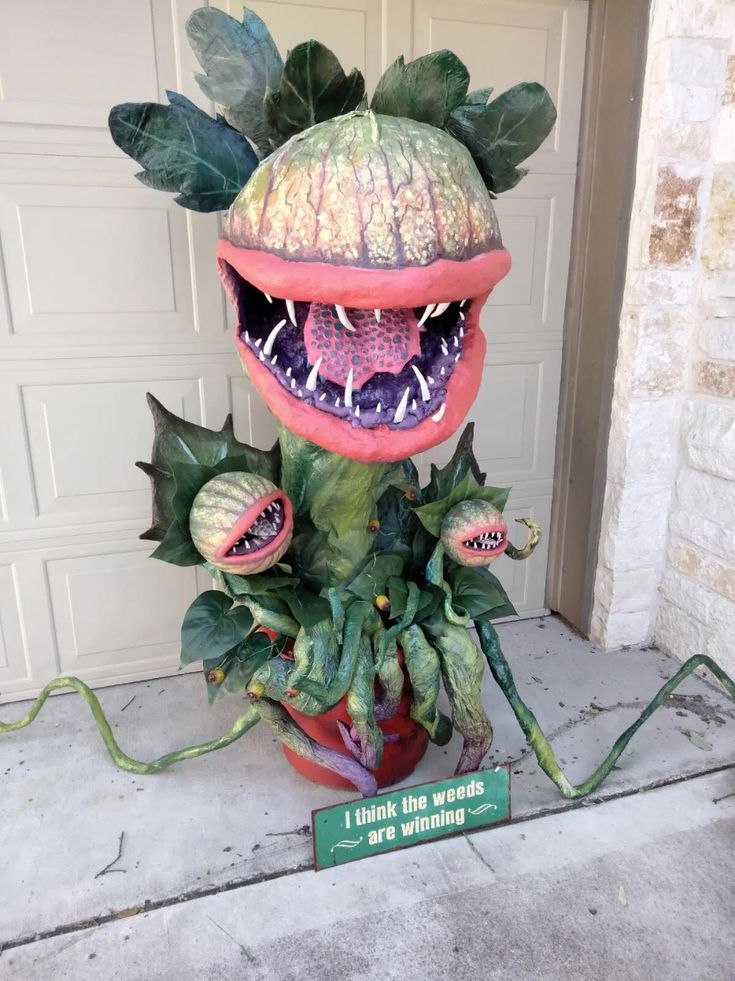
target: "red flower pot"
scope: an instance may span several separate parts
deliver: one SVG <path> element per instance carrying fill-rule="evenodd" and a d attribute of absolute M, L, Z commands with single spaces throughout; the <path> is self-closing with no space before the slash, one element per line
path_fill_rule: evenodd
<path fill-rule="evenodd" d="M 410 702 L 411 688 L 409 679 L 404 667 L 404 688 L 398 710 L 394 718 L 377 723 L 384 734 L 398 734 L 398 740 L 385 743 L 382 764 L 374 773 L 379 787 L 385 787 L 403 780 L 409 776 L 425 753 L 428 743 L 428 735 L 425 729 L 410 718 Z M 350 725 L 351 721 L 347 712 L 346 697 L 326 712 L 316 716 L 303 715 L 285 702 L 284 706 L 291 716 L 310 737 L 324 746 L 347 755 L 337 724 L 338 720 Z M 287 747 L 281 746 L 290 765 L 303 776 L 319 784 L 344 789 L 354 789 L 351 783 L 330 770 L 317 765 L 299 756 Z M 403 667 L 403 655 L 399 650 L 400 663 Z"/>

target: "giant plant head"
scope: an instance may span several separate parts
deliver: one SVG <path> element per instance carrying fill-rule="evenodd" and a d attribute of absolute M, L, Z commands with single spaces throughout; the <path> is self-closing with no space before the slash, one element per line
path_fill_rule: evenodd
<path fill-rule="evenodd" d="M 362 76 L 356 69 L 346 76 L 334 55 L 315 40 L 296 46 L 283 61 L 262 20 L 246 9 L 242 23 L 213 8 L 202 8 L 191 16 L 186 31 L 205 72 L 197 78 L 205 94 L 222 108 L 223 116 L 210 117 L 180 95 L 169 94 L 170 106 L 125 104 L 111 111 L 110 125 L 114 140 L 146 168 L 138 177 L 150 186 L 178 192 L 178 203 L 198 211 L 228 210 L 217 252 L 220 273 L 235 310 L 237 344 L 250 379 L 274 414 L 288 429 L 328 450 L 365 462 L 398 460 L 444 441 L 460 426 L 478 392 L 487 346 L 478 319 L 486 298 L 510 267 L 492 204 L 493 196 L 515 185 L 525 173 L 517 165 L 538 147 L 554 124 L 555 110 L 543 86 L 524 82 L 493 100 L 490 88 L 469 92 L 469 74 L 459 58 L 444 50 L 405 64 L 401 57 L 384 74 L 368 102 Z"/>

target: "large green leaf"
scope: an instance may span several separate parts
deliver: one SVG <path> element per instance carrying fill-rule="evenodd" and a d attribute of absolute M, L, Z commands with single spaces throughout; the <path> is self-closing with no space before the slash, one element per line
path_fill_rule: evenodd
<path fill-rule="evenodd" d="M 472 619 L 496 619 L 506 616 L 515 615 L 515 610 L 504 589 L 497 578 L 485 568 L 455 565 L 447 571 L 446 579 L 452 591 L 453 602 L 463 607 Z"/>
<path fill-rule="evenodd" d="M 289 54 L 285 63 L 278 88 L 268 92 L 265 101 L 266 120 L 283 141 L 319 122 L 344 114 L 357 108 L 364 95 L 364 77 L 355 67 L 347 77 L 334 53 L 317 41 L 311 40 L 296 46 Z"/>
<path fill-rule="evenodd" d="M 288 638 L 278 636 L 273 643 L 265 632 L 256 631 L 235 647 L 219 658 L 206 660 L 203 665 L 210 705 L 223 694 L 236 694 L 246 690 L 255 672 L 272 657 L 280 653 L 283 649 Z M 211 680 L 210 672 L 218 668 L 224 673 L 223 681 Z"/>
<path fill-rule="evenodd" d="M 206 75 L 196 74 L 195 78 L 203 92 L 223 109 L 223 115 L 228 123 L 252 141 L 263 154 L 270 150 L 270 129 L 265 119 L 264 100 L 267 90 L 278 88 L 283 65 L 282 59 L 266 25 L 253 11 L 244 8 L 242 22 L 215 7 L 203 7 L 193 11 L 186 24 L 186 31 L 189 42 Z"/>
<path fill-rule="evenodd" d="M 108 122 L 113 141 L 126 153 L 143 166 L 144 170 L 136 175 L 141 182 L 155 189 L 177 193 L 176 203 L 193 211 L 209 212 L 227 209 L 258 165 L 258 158 L 250 144 L 221 118 L 214 119 L 183 96 L 173 92 L 168 92 L 169 106 L 152 103 L 127 103 L 115 106 L 110 113 Z"/>
<path fill-rule="evenodd" d="M 222 577 L 227 589 L 237 596 L 256 596 L 260 598 L 263 594 L 276 592 L 280 590 L 288 590 L 298 583 L 298 579 L 281 575 L 273 569 L 262 573 L 245 576 L 223 572 Z"/>
<path fill-rule="evenodd" d="M 481 486 L 469 470 L 463 478 L 446 497 L 415 509 L 415 513 L 425 528 L 435 537 L 439 537 L 443 520 L 447 512 L 456 504 L 464 500 L 477 499 L 489 502 L 502 512 L 506 504 L 510 489 L 490 486 Z"/>
<path fill-rule="evenodd" d="M 212 475 L 218 472 L 217 467 L 228 467 L 227 459 L 238 465 L 232 468 L 261 475 L 277 484 L 280 459 L 278 444 L 267 452 L 237 441 L 234 435 L 231 416 L 227 417 L 221 430 L 213 431 L 189 422 L 170 412 L 149 392 L 146 397 L 154 420 L 154 438 L 151 464 L 139 462 L 135 464 L 151 478 L 153 502 L 151 527 L 139 537 L 161 542 L 175 517 L 173 502 L 177 487 L 173 474 L 174 465 L 179 464 L 214 468 Z"/>
<path fill-rule="evenodd" d="M 486 185 L 492 194 L 498 194 L 515 186 L 528 171 L 517 168 L 519 164 L 537 150 L 551 130 L 556 120 L 556 110 L 546 89 L 538 83 L 520 83 L 486 104 L 463 104 L 452 113 L 446 124 L 447 131 L 467 145 Z"/>
<path fill-rule="evenodd" d="M 379 81 L 371 102 L 371 108 L 375 113 L 409 118 L 441 128 L 450 114 L 462 103 L 468 90 L 469 73 L 466 67 L 452 51 L 440 50 L 415 59 L 406 64 L 402 55 L 384 72 Z"/>
<path fill-rule="evenodd" d="M 318 592 L 328 585 L 329 571 L 327 559 L 327 533 L 312 528 L 294 537 L 289 548 L 289 556 L 293 563 L 294 573 L 307 589 Z M 302 519 L 300 526 L 307 523 L 306 519 Z"/>
<path fill-rule="evenodd" d="M 183 525 L 177 520 L 172 520 L 157 548 L 151 553 L 151 557 L 177 565 L 187 567 L 202 564 L 205 560 L 195 547 L 192 541 L 187 524 Z"/>
<path fill-rule="evenodd" d="M 234 648 L 244 640 L 253 627 L 253 618 L 249 610 L 243 606 L 233 606 L 233 600 L 218 590 L 209 590 L 199 595 L 190 606 L 185 614 L 181 629 L 181 662 L 183 666 L 202 660 L 216 659 Z"/>

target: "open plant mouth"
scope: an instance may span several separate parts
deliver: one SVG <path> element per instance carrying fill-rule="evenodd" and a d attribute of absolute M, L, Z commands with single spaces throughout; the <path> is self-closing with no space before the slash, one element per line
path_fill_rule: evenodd
<path fill-rule="evenodd" d="M 488 530 L 463 541 L 463 547 L 474 552 L 487 552 L 496 554 L 504 550 L 507 546 L 507 541 L 505 533 L 500 530 Z"/>
<path fill-rule="evenodd" d="M 306 302 L 268 295 L 244 279 L 233 266 L 220 259 L 236 310 L 240 342 L 267 370 L 285 394 L 333 418 L 345 421 L 355 428 L 372 429 L 383 424 L 392 429 L 411 429 L 428 418 L 438 424 L 444 415 L 447 386 L 463 355 L 468 332 L 474 329 L 467 320 L 472 298 L 414 307 L 356 309 L 314 301 Z"/>
<path fill-rule="evenodd" d="M 284 529 L 285 519 L 285 506 L 283 500 L 277 498 L 268 503 L 247 528 L 241 529 L 238 524 L 232 533 L 238 536 L 234 542 L 228 542 L 225 547 L 224 557 L 232 557 L 253 555 L 275 542 Z"/>

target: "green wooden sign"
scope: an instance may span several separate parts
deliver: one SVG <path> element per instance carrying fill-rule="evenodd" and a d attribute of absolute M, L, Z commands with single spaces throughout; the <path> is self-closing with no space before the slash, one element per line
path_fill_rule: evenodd
<path fill-rule="evenodd" d="M 508 766 L 499 766 L 494 769 L 479 771 L 318 810 L 312 812 L 313 838 L 316 870 L 331 867 L 371 856 L 506 821 L 510 819 L 510 772 Z"/>

